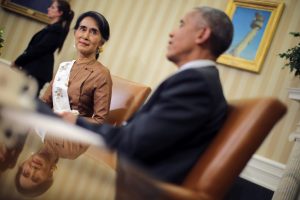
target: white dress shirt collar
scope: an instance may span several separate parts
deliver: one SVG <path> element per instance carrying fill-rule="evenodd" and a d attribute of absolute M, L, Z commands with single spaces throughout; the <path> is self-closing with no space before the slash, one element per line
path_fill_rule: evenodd
<path fill-rule="evenodd" d="M 214 61 L 210 60 L 193 60 L 195 61 L 191 61 L 187 63 L 186 63 L 180 67 L 179 68 L 177 72 L 180 72 L 187 69 L 197 68 L 204 67 L 212 66 L 216 66 L 216 63 Z"/>

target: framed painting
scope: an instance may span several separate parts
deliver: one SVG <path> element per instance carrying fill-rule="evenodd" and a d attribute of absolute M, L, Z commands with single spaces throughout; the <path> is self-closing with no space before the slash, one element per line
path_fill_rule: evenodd
<path fill-rule="evenodd" d="M 1 5 L 3 8 L 17 13 L 34 19 L 44 23 L 49 23 L 49 20 L 47 16 L 47 8 L 51 5 L 52 1 L 53 0 L 2 0 Z"/>
<path fill-rule="evenodd" d="M 228 50 L 223 55 L 218 58 L 217 62 L 223 64 L 233 67 L 254 72 L 259 73 L 267 53 L 284 7 L 283 2 L 279 3 L 255 0 L 229 0 L 229 3 L 227 7 L 226 12 L 232 20 L 234 28 L 234 35 L 232 43 Z"/>

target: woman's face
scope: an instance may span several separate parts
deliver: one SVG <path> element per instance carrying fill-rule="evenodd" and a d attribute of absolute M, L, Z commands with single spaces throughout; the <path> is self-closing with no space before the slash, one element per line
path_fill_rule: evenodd
<path fill-rule="evenodd" d="M 53 1 L 53 2 L 48 9 L 48 11 L 47 15 L 50 19 L 57 18 L 58 18 L 63 14 L 62 11 L 60 11 L 58 7 L 58 3 L 57 1 Z"/>
<path fill-rule="evenodd" d="M 37 154 L 39 153 L 33 155 L 22 163 L 21 167 L 20 165 L 21 172 L 19 180 L 20 185 L 24 188 L 32 188 L 52 178 L 53 172 L 52 167 L 53 169 L 53 164 L 45 157 L 41 154 Z"/>
<path fill-rule="evenodd" d="M 98 47 L 99 47 L 103 45 L 102 41 L 102 37 L 99 29 L 96 22 L 93 18 L 89 17 L 84 17 L 86 18 L 83 18 L 79 25 L 77 30 L 75 30 L 75 44 L 78 51 L 80 53 L 83 55 L 88 56 L 88 57 L 94 55 L 95 57 Z"/>

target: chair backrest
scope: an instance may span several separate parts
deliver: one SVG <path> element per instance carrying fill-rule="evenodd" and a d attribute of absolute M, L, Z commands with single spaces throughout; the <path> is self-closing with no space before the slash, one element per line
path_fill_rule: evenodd
<path fill-rule="evenodd" d="M 252 156 L 261 144 L 272 128 L 277 122 L 286 112 L 287 109 L 285 105 L 275 98 L 268 97 L 268 98 L 251 99 L 245 100 L 231 101 L 228 115 L 224 125 L 216 137 L 198 161 L 186 178 L 183 184 L 183 186 L 196 192 L 199 199 L 204 200 L 215 200 L 222 199 L 234 182 Z"/>
<path fill-rule="evenodd" d="M 110 107 L 110 111 L 107 122 L 116 125 L 120 125 L 124 121 L 131 117 L 133 113 L 137 111 L 140 106 L 142 105 L 150 93 L 151 92 L 151 88 L 145 85 L 138 83 L 116 76 L 112 75 L 112 80 L 113 84 L 112 89 L 112 97 Z"/>

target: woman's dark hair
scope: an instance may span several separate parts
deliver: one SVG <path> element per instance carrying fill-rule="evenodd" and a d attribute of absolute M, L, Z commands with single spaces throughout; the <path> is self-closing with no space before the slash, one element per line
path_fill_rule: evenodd
<path fill-rule="evenodd" d="M 66 38 L 69 31 L 69 28 L 71 23 L 74 16 L 74 12 L 71 9 L 70 5 L 67 1 L 63 0 L 55 0 L 52 2 L 56 1 L 58 5 L 58 10 L 62 12 L 62 14 L 58 22 L 59 23 L 62 25 L 63 29 L 63 34 L 59 45 L 58 52 L 58 54 L 61 50 L 63 46 L 65 39 Z"/>
<path fill-rule="evenodd" d="M 96 22 L 100 31 L 102 38 L 102 42 L 104 43 L 109 40 L 110 34 L 110 29 L 109 24 L 105 17 L 101 14 L 99 12 L 93 11 L 89 11 L 84 13 L 79 16 L 74 27 L 75 30 L 77 30 L 80 24 L 80 23 L 84 18 L 89 17 L 93 18 Z M 98 59 L 100 51 L 99 53 L 97 50 L 96 55 L 96 59 Z"/>

